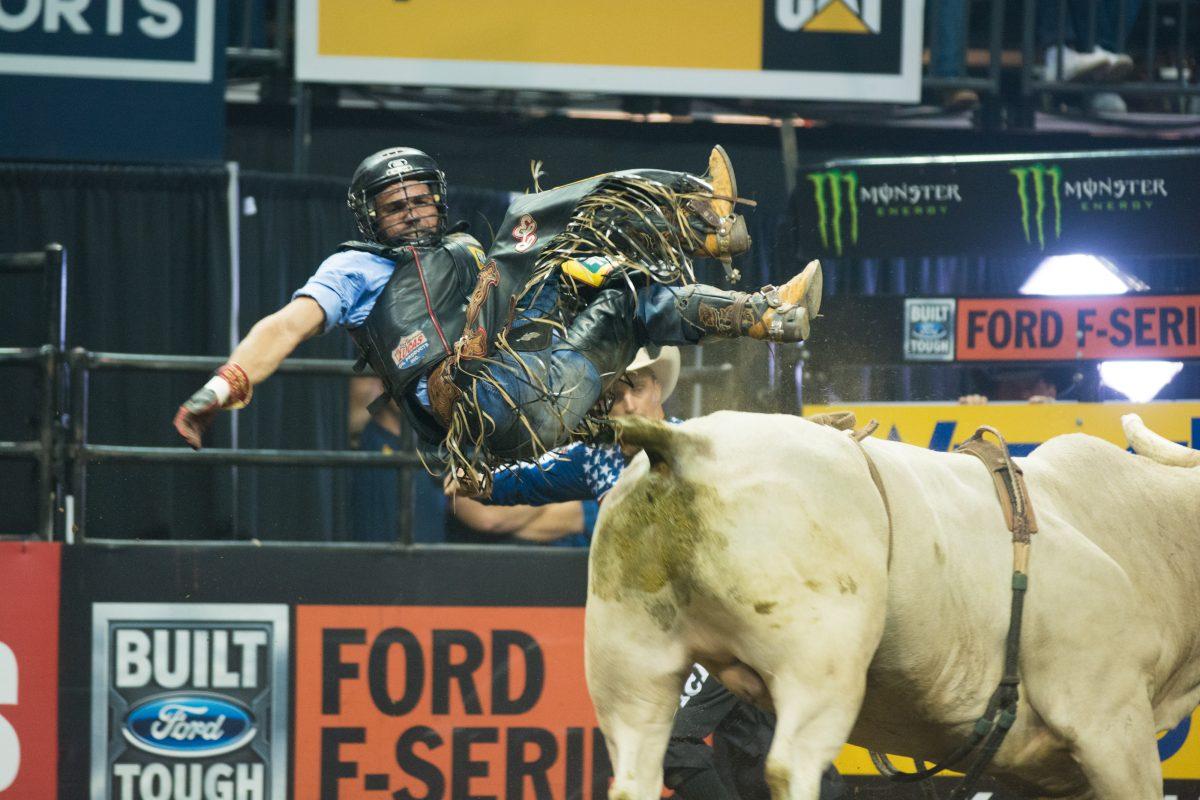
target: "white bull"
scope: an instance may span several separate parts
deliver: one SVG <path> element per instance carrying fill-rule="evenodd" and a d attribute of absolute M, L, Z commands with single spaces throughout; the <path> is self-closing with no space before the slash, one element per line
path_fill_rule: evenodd
<path fill-rule="evenodd" d="M 771 704 L 778 719 L 766 773 L 776 800 L 817 800 L 820 772 L 846 741 L 876 750 L 936 761 L 967 740 L 1000 679 L 1011 600 L 1012 545 L 991 476 L 978 459 L 872 438 L 863 442 L 880 473 L 894 516 L 890 543 L 886 510 L 863 454 L 846 433 L 793 417 L 724 412 L 672 427 L 633 418 L 623 424 L 623 440 L 647 449 L 630 464 L 605 503 L 592 547 L 586 621 L 587 679 L 616 773 L 609 798 L 648 800 L 659 797 L 663 756 L 681 683 L 692 661 L 701 661 L 743 696 Z M 1075 434 L 1053 438 L 1021 463 L 1040 530 L 1033 537 L 1019 666 L 1021 681 L 1018 719 L 988 771 L 1030 797 L 1161 800 L 1163 787 L 1155 733 L 1174 726 L 1200 702 L 1200 453 L 1167 441 L 1130 416 L 1123 422 L 1138 456 L 1096 438 Z"/>

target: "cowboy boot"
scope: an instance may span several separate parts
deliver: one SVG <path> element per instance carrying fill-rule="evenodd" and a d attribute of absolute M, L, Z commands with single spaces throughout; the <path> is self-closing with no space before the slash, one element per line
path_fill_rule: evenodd
<path fill-rule="evenodd" d="M 703 285 L 689 287 L 680 293 L 681 302 L 680 311 L 684 319 L 701 330 L 703 336 L 747 336 L 754 339 L 777 342 L 796 342 L 808 338 L 811 322 L 819 311 L 823 285 L 820 262 L 815 260 L 781 287 L 767 286 L 754 293 L 730 292 Z"/>
<path fill-rule="evenodd" d="M 690 223 L 697 236 L 695 247 L 689 254 L 695 257 L 712 257 L 727 263 L 733 256 L 749 251 L 751 241 L 744 218 L 733 211 L 738 199 L 736 180 L 730 158 L 721 146 L 716 145 L 710 154 L 708 171 L 701 180 L 706 183 L 711 197 L 695 197 L 688 201 L 687 208 L 694 213 Z"/>

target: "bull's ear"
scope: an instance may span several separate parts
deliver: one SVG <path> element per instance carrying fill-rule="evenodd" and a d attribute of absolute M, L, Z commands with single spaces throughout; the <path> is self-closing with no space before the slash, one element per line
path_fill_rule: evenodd
<path fill-rule="evenodd" d="M 613 419 L 618 443 L 641 449 L 646 453 L 653 468 L 665 468 L 678 474 L 682 455 L 707 446 L 706 441 L 684 431 L 679 426 L 634 415 Z"/>

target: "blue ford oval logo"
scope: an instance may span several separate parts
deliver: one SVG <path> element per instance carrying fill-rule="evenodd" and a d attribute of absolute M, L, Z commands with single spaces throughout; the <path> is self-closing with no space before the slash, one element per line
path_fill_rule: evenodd
<path fill-rule="evenodd" d="M 127 715 L 122 732 L 127 740 L 136 747 L 151 753 L 176 757 L 210 757 L 234 751 L 248 743 L 257 732 L 253 716 L 247 707 L 228 698 L 200 693 L 178 693 L 149 699 L 134 707 Z"/>
<path fill-rule="evenodd" d="M 946 338 L 948 334 L 948 329 L 942 322 L 918 322 L 913 325 L 913 334 L 915 338 L 925 340 L 937 340 Z"/>

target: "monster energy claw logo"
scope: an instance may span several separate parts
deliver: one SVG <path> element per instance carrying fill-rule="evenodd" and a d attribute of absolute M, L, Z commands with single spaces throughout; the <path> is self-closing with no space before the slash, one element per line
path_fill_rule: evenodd
<path fill-rule="evenodd" d="M 850 243 L 857 244 L 859 231 L 858 194 L 858 178 L 855 172 L 832 169 L 807 174 L 806 178 L 813 184 L 814 200 L 817 207 L 819 232 L 823 247 L 829 250 L 831 237 L 834 251 L 839 257 L 843 252 L 842 220 L 844 214 L 848 215 Z"/>
<path fill-rule="evenodd" d="M 1026 243 L 1032 243 L 1030 224 L 1031 208 L 1029 188 L 1028 184 L 1032 184 L 1033 194 L 1032 216 L 1036 225 L 1036 232 L 1039 249 L 1045 250 L 1045 220 L 1047 205 L 1047 179 L 1049 179 L 1049 192 L 1052 199 L 1054 211 L 1054 236 L 1056 240 L 1061 237 L 1062 221 L 1062 206 L 1060 192 L 1062 184 L 1062 169 L 1056 165 L 1048 167 L 1042 164 L 1036 164 L 1026 167 L 1018 167 L 1010 170 L 1017 180 L 1017 192 L 1021 207 L 1021 221 Z"/>

